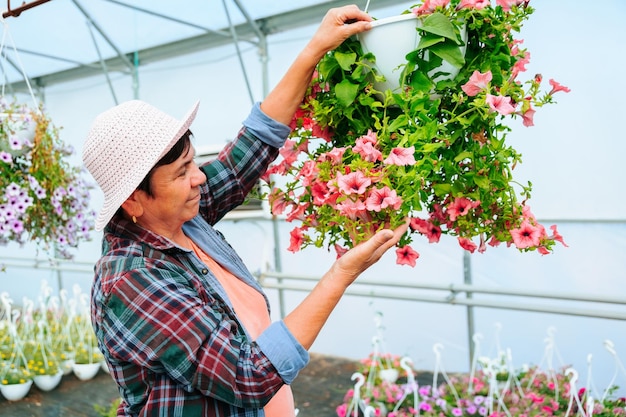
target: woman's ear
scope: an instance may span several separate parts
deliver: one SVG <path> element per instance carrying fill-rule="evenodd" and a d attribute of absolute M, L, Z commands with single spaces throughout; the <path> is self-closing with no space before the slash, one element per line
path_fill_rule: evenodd
<path fill-rule="evenodd" d="M 129 217 L 140 217 L 143 213 L 143 207 L 140 201 L 137 197 L 137 189 L 122 203 L 121 207 Z"/>

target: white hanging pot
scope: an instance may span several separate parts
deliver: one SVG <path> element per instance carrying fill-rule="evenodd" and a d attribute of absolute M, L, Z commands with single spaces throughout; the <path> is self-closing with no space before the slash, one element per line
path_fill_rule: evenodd
<path fill-rule="evenodd" d="M 89 380 L 95 377 L 98 372 L 101 368 L 100 362 L 95 363 L 80 364 L 74 363 L 73 366 L 73 372 L 76 377 L 80 380 L 85 381 Z"/>
<path fill-rule="evenodd" d="M 379 371 L 379 375 L 382 380 L 385 381 L 389 383 L 395 383 L 397 380 L 399 376 L 399 371 L 396 369 L 391 368 L 387 369 L 382 369 Z"/>
<path fill-rule="evenodd" d="M 373 21 L 371 30 L 359 34 L 359 40 L 365 53 L 371 53 L 377 58 L 374 67 L 387 79 L 383 82 L 376 82 L 374 86 L 378 91 L 397 90 L 400 86 L 400 77 L 403 65 L 407 62 L 406 55 L 418 48 L 420 36 L 417 30 L 422 24 L 422 20 L 412 13 L 408 13 L 381 19 Z M 443 74 L 435 77 L 434 81 L 453 78 L 459 73 L 460 69 L 447 62 L 443 61 L 441 66 L 429 72 L 430 77 L 436 72 L 448 73 L 448 75 Z M 465 54 L 465 46 L 460 49 Z M 462 36 L 465 41 L 466 32 Z"/>
<path fill-rule="evenodd" d="M 60 383 L 63 375 L 63 371 L 59 369 L 59 372 L 55 375 L 38 375 L 34 377 L 34 382 L 37 387 L 38 388 L 43 391 L 50 391 L 57 387 Z"/>
<path fill-rule="evenodd" d="M 23 399 L 28 393 L 34 381 L 30 380 L 24 383 L 18 384 L 0 385 L 0 391 L 5 398 L 10 401 L 17 401 Z"/>

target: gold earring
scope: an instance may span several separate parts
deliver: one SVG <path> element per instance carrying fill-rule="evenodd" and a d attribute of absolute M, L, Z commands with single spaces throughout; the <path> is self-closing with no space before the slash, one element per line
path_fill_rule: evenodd
<path fill-rule="evenodd" d="M 137 222 L 137 220 L 135 216 L 133 214 L 132 219 L 133 223 L 136 224 Z"/>

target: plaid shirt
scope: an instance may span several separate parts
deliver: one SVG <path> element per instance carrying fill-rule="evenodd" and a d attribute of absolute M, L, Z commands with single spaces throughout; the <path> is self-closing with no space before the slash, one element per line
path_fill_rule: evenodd
<path fill-rule="evenodd" d="M 95 268 L 95 280 L 92 289 L 92 320 L 99 344 L 123 398 L 117 416 L 246 416 L 264 416 L 262 408 L 284 383 L 290 383 L 308 361 L 308 354 L 289 332 L 282 321 L 275 322 L 253 342 L 239 322 L 222 287 L 210 271 L 192 252 L 177 245 L 116 215 L 104 229 L 103 254 Z M 287 136 L 288 128 L 264 115 L 256 104 L 236 139 L 221 152 L 217 159 L 202 167 L 208 179 L 201 189 L 200 214 L 183 226 L 185 232 L 210 256 L 236 276 L 262 292 L 261 288 L 232 248 L 212 226 L 230 210 L 240 204 L 273 159 Z"/>

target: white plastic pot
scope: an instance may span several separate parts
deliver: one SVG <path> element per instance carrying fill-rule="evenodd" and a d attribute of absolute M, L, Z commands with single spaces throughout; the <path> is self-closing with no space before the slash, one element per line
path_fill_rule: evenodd
<path fill-rule="evenodd" d="M 376 58 L 375 68 L 387 79 L 383 82 L 375 83 L 375 88 L 380 91 L 395 90 L 400 87 L 400 76 L 403 66 L 406 62 L 406 55 L 415 50 L 419 44 L 420 38 L 417 28 L 423 23 L 414 13 L 410 13 L 381 19 L 373 21 L 371 30 L 359 34 L 359 40 L 364 51 L 372 53 Z M 434 72 L 445 72 L 450 74 L 436 77 L 436 81 L 453 78 L 461 71 L 444 60 L 440 67 L 430 72 L 431 77 Z M 463 53 L 466 48 L 462 48 Z"/>

